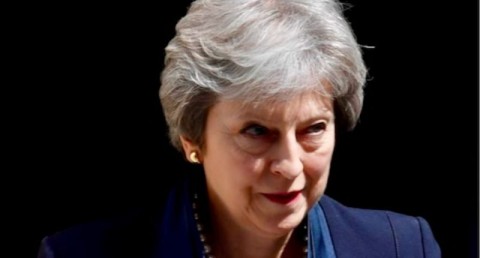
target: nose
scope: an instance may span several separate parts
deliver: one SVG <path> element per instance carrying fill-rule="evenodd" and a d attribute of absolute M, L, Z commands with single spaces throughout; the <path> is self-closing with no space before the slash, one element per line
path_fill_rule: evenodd
<path fill-rule="evenodd" d="M 303 149 L 297 140 L 296 135 L 290 135 L 283 137 L 275 144 L 275 148 L 272 150 L 273 154 L 270 168 L 272 173 L 276 175 L 280 175 L 288 179 L 293 179 L 303 172 L 303 168 L 302 157 Z"/>

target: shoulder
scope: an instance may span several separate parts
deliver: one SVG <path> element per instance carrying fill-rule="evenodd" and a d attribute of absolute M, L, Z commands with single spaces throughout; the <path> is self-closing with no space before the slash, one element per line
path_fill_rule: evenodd
<path fill-rule="evenodd" d="M 160 214 L 156 211 L 147 209 L 132 210 L 116 216 L 84 223 L 76 225 L 43 238 L 40 248 L 38 256 L 43 258 L 60 258 L 64 257 L 73 258 L 85 258 L 128 257 L 143 257 L 146 255 L 141 252 L 146 252 L 153 247 L 155 234 L 154 227 L 155 222 Z"/>
<path fill-rule="evenodd" d="M 386 223 L 384 226 L 390 224 L 390 219 L 401 221 L 408 223 L 415 223 L 417 220 L 417 218 L 412 216 L 392 211 L 387 210 L 369 209 L 365 209 L 347 206 L 335 200 L 328 196 L 325 196 L 321 198 L 320 204 L 326 213 L 330 215 L 330 217 L 340 218 L 346 220 L 351 221 L 362 224 L 371 224 L 376 225 Z"/>
<path fill-rule="evenodd" d="M 345 223 L 349 223 L 358 227 L 376 228 L 377 233 L 381 228 L 389 228 L 398 231 L 416 229 L 420 230 L 429 225 L 422 217 L 414 216 L 409 215 L 388 210 L 369 209 L 365 209 L 346 206 L 335 200 L 325 195 L 320 202 L 320 204 L 325 212 L 327 217 L 331 219 L 337 219 Z M 396 228 L 401 225 L 401 228 Z"/>
<path fill-rule="evenodd" d="M 323 196 L 320 202 L 320 205 L 324 211 L 326 219 L 330 229 L 332 237 L 337 240 L 337 243 L 344 244 L 344 248 L 352 248 L 352 243 L 358 243 L 357 248 L 368 246 L 371 250 L 380 246 L 392 249 L 397 255 L 404 254 L 400 257 L 404 257 L 406 252 L 412 257 L 440 257 L 440 250 L 427 221 L 421 217 L 408 215 L 388 210 L 363 209 L 350 207 L 346 206 L 327 196 Z M 379 250 L 379 252 L 386 252 L 386 250 Z"/>

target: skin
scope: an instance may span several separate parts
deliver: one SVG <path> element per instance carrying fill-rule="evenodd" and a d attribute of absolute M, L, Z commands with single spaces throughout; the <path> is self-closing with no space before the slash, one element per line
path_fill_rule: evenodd
<path fill-rule="evenodd" d="M 221 100 L 210 109 L 205 128 L 205 144 L 202 149 L 185 138 L 181 138 L 187 158 L 192 151 L 196 151 L 204 167 L 211 210 L 213 215 L 212 222 L 214 230 L 212 234 L 213 249 L 217 256 L 234 257 L 294 257 L 299 255 L 301 244 L 289 240 L 294 229 L 299 225 L 309 209 L 320 199 L 326 188 L 335 141 L 335 127 L 332 100 L 317 95 L 305 93 L 297 96 L 287 102 L 269 102 L 255 106 L 242 106 L 241 102 L 233 100 Z M 291 193 L 287 203 L 281 203 L 274 201 L 267 196 Z"/>

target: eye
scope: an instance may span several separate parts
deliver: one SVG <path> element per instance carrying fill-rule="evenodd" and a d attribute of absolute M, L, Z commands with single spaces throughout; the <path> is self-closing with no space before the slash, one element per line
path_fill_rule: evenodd
<path fill-rule="evenodd" d="M 278 133 L 270 128 L 260 125 L 257 123 L 254 122 L 250 123 L 246 123 L 238 133 L 238 137 L 234 137 L 236 143 L 239 148 L 243 151 L 253 155 L 257 155 L 263 153 L 268 150 L 272 143 L 276 140 Z"/>
<path fill-rule="evenodd" d="M 320 122 L 312 125 L 307 128 L 306 132 L 310 134 L 315 134 L 323 132 L 326 128 L 327 125 L 326 122 Z"/>
<path fill-rule="evenodd" d="M 257 124 L 253 124 L 246 127 L 242 130 L 242 133 L 253 137 L 258 137 L 267 135 L 269 132 L 268 128 L 265 127 Z"/>

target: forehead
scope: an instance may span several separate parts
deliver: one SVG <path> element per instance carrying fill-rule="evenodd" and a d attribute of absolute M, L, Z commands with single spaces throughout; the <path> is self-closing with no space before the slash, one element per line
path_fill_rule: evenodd
<path fill-rule="evenodd" d="M 303 94 L 292 97 L 290 100 L 267 100 L 260 103 L 247 103 L 237 100 L 221 100 L 212 108 L 210 116 L 221 116 L 227 119 L 250 119 L 275 122 L 286 121 L 284 122 L 315 118 L 321 116 L 333 116 L 333 102 L 330 98 L 318 95 L 319 94 Z"/>

